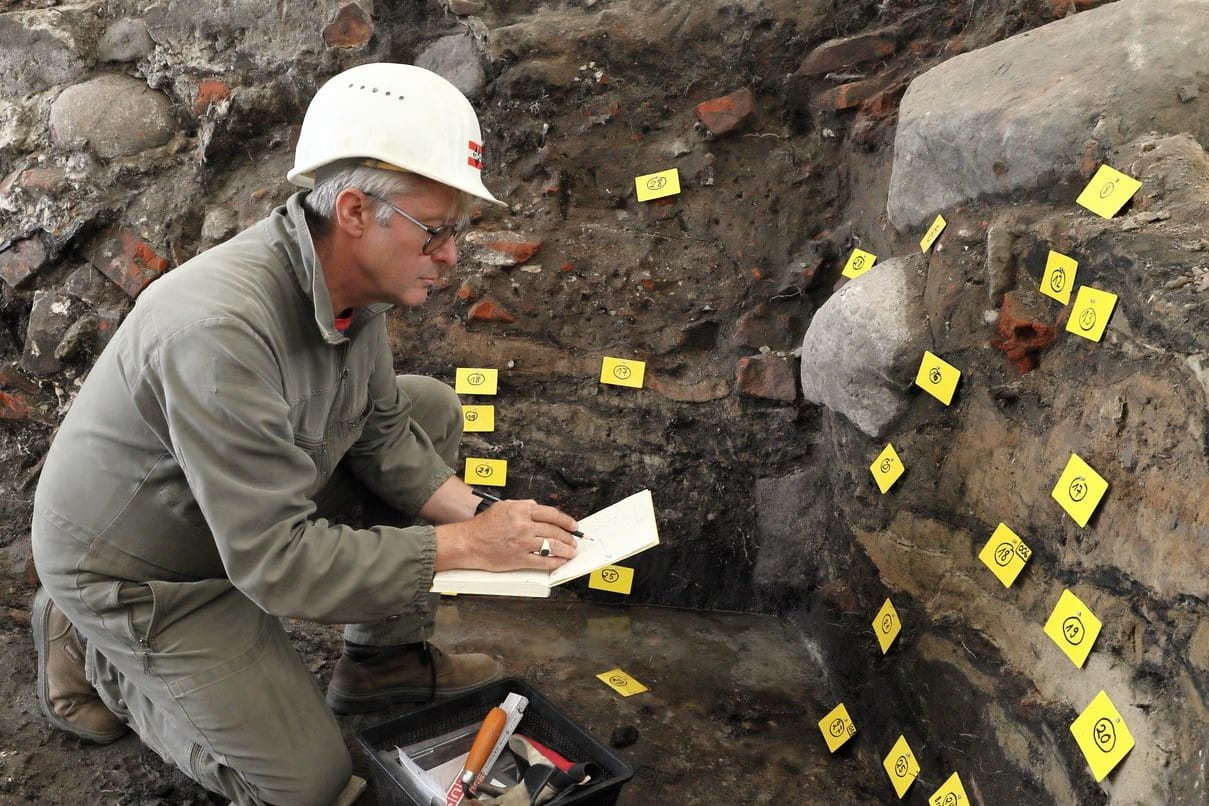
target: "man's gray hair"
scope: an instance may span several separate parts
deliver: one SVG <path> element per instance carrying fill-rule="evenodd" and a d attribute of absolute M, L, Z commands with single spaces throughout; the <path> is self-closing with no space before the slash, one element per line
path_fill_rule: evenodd
<path fill-rule="evenodd" d="M 345 189 L 357 188 L 376 200 L 394 195 L 406 196 L 420 192 L 427 180 L 413 173 L 373 167 L 355 162 L 347 162 L 328 173 L 317 174 L 314 188 L 304 197 L 303 204 L 309 213 L 326 225 L 331 221 L 335 213 L 337 196 Z M 459 228 L 464 227 L 469 219 L 474 197 L 462 191 L 456 191 L 454 212 Z M 387 205 L 377 204 L 375 218 L 378 224 L 386 225 L 393 212 Z"/>

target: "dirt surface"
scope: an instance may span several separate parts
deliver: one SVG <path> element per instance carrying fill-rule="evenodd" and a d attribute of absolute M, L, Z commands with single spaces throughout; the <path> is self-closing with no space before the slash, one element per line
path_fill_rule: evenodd
<path fill-rule="evenodd" d="M 585 604 L 566 594 L 548 601 L 461 597 L 446 600 L 438 616 L 438 635 L 451 650 L 486 651 L 504 660 L 509 676 L 522 678 L 605 745 L 621 730 L 637 739 L 610 752 L 634 770 L 633 779 L 622 788 L 619 804 L 739 802 L 761 804 L 792 802 L 806 792 L 849 790 L 848 804 L 876 804 L 890 791 L 884 780 L 853 783 L 861 765 L 850 751 L 831 759 L 818 733 L 817 716 L 835 705 L 818 700 L 815 684 L 821 673 L 794 629 L 773 617 Z M 0 684 L 0 721 L 15 728 L 17 741 L 6 738 L 0 746 L 0 802 L 69 806 L 83 802 L 102 804 L 205 804 L 218 802 L 129 736 L 105 748 L 84 744 L 48 730 L 37 711 L 33 696 L 35 671 L 24 621 L 11 613 L 0 622 L 4 653 L 15 661 Z M 372 783 L 358 804 L 379 804 L 385 779 L 371 767 L 356 736 L 367 728 L 407 715 L 403 708 L 339 719 L 354 754 L 355 771 Z M 289 630 L 319 682 L 325 686 L 341 644 L 337 629 L 294 623 Z M 650 690 L 624 699 L 596 679 L 595 675 L 619 667 Z"/>

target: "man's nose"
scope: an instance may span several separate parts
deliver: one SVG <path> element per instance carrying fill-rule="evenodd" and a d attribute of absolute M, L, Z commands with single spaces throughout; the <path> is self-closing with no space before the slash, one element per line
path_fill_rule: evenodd
<path fill-rule="evenodd" d="M 456 242 L 456 238 L 450 238 L 431 254 L 432 259 L 437 262 L 450 266 L 457 264 L 458 254 L 458 250 Z"/>

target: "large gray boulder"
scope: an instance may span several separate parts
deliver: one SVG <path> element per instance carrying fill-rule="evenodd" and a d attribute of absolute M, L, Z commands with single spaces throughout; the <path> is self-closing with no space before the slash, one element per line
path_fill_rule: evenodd
<path fill-rule="evenodd" d="M 50 129 L 57 143 L 68 147 L 85 140 L 99 156 L 107 159 L 135 154 L 146 149 L 165 144 L 177 129 L 169 99 L 162 93 L 149 87 L 144 82 L 122 75 L 104 75 L 65 89 L 55 101 L 50 111 Z"/>
<path fill-rule="evenodd" d="M 841 287 L 816 313 L 804 337 L 801 352 L 801 381 L 804 398 L 840 413 L 868 435 L 879 439 L 905 411 L 909 403 L 908 392 L 924 350 L 932 348 L 923 301 L 926 263 L 922 254 L 889 259 Z"/>
<path fill-rule="evenodd" d="M 902 101 L 888 199 L 889 221 L 900 230 L 917 227 L 942 210 L 987 195 L 1034 189 L 1075 174 L 1086 151 L 1094 157 L 1152 130 L 1161 133 L 1190 132 L 1203 143 L 1209 142 L 1209 97 L 1191 93 L 1209 60 L 1209 0 L 1122 0 L 1063 19 L 947 61 L 912 81 Z"/>

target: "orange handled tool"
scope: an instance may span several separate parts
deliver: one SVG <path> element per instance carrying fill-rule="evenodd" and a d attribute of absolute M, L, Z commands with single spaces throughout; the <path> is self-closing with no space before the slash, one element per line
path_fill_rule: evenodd
<path fill-rule="evenodd" d="M 460 779 L 464 787 L 469 787 L 479 773 L 487 758 L 497 741 L 506 723 L 507 713 L 503 708 L 496 706 L 486 716 L 475 738 L 468 755 Z"/>

